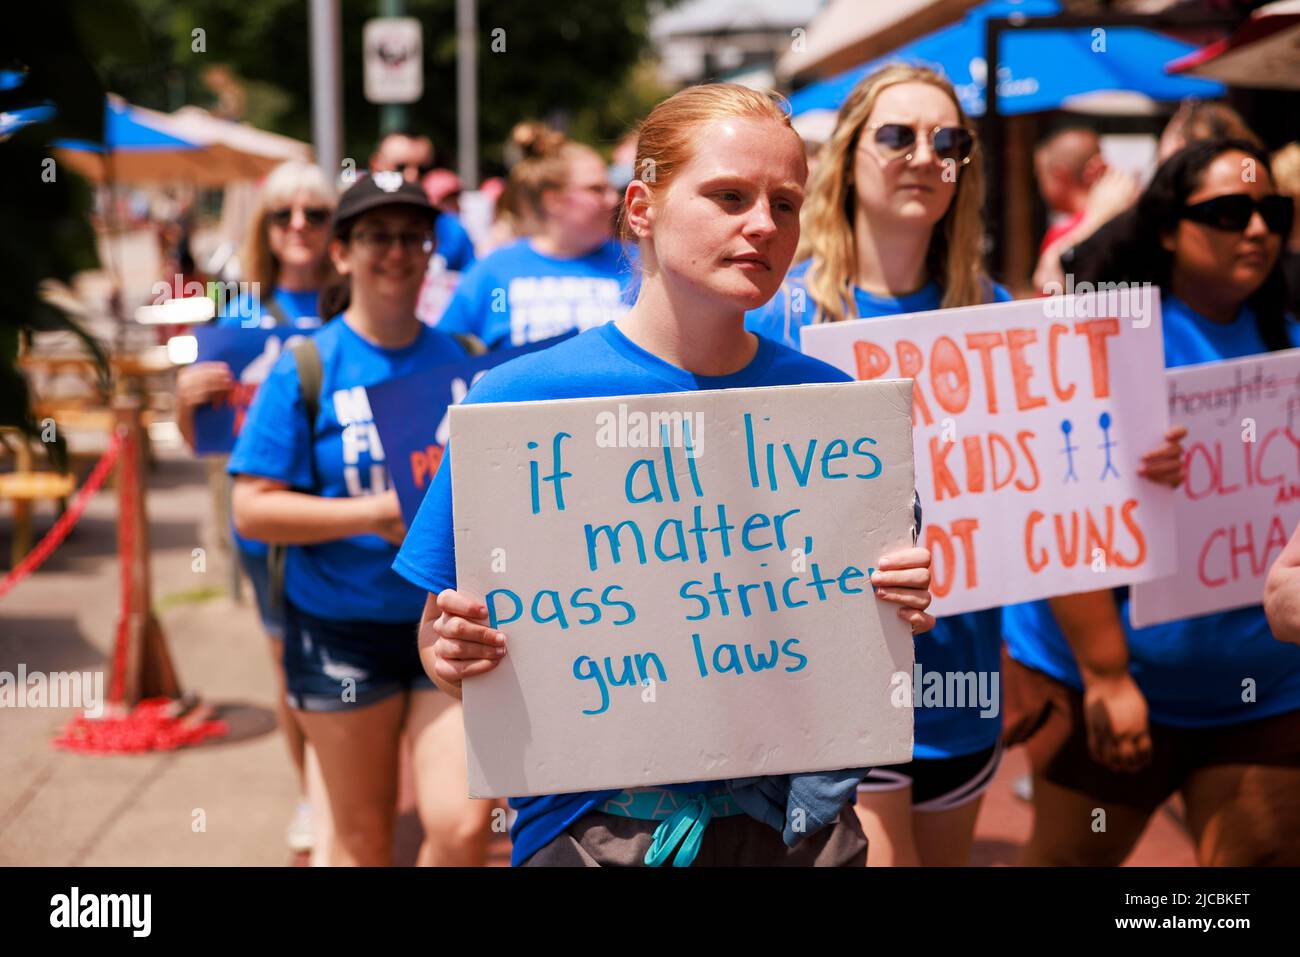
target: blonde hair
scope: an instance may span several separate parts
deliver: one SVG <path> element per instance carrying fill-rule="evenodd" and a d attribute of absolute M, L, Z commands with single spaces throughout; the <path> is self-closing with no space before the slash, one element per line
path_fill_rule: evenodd
<path fill-rule="evenodd" d="M 1271 168 L 1274 182 L 1278 191 L 1295 199 L 1300 199 L 1300 142 L 1292 142 L 1274 152 L 1271 157 Z"/>
<path fill-rule="evenodd" d="M 256 200 L 244 249 L 245 279 L 258 282 L 268 294 L 277 284 L 280 264 L 271 250 L 267 233 L 267 212 L 289 205 L 300 191 L 305 191 L 320 205 L 333 211 L 337 204 L 337 193 L 327 177 L 319 167 L 303 161 L 291 160 L 278 165 L 266 178 Z M 321 282 L 322 286 L 333 276 L 333 268 L 328 255 L 322 255 Z"/>
<path fill-rule="evenodd" d="M 809 294 L 817 307 L 814 322 L 827 322 L 855 318 L 854 293 L 857 262 L 854 229 L 855 193 L 852 172 L 855 153 L 864 128 L 882 90 L 898 84 L 920 82 L 936 87 L 951 99 L 963 127 L 971 126 L 950 82 L 929 68 L 893 63 L 861 79 L 841 106 L 833 134 L 823 148 L 802 213 L 802 236 L 795 260 L 813 259 L 806 281 Z M 983 232 L 980 213 L 984 197 L 982 155 L 977 139 L 967 165 L 959 168 L 957 187 L 949 208 L 934 227 L 925 257 L 930 277 L 942 287 L 942 308 L 981 304 L 990 298 L 992 287 L 982 265 Z"/>
<path fill-rule="evenodd" d="M 709 123 L 730 118 L 770 119 L 785 126 L 796 138 L 784 101 L 775 94 L 761 92 L 737 84 L 713 83 L 689 87 L 660 102 L 648 115 L 636 131 L 636 153 L 633 176 L 649 186 L 653 194 L 666 192 L 680 170 L 694 155 L 700 127 Z M 624 208 L 619 206 L 619 233 L 628 241 L 636 241 L 626 224 Z"/>
<path fill-rule="evenodd" d="M 1204 101 L 1190 98 L 1183 101 L 1167 123 L 1161 135 L 1162 140 L 1167 137 L 1180 139 L 1184 145 L 1200 140 L 1227 138 L 1243 139 L 1263 150 L 1263 143 L 1238 112 L 1227 104 L 1215 101 Z"/>
<path fill-rule="evenodd" d="M 538 122 L 524 122 L 516 125 L 512 131 L 509 145 L 519 158 L 510 169 L 504 206 L 507 212 L 524 221 L 526 230 L 545 218 L 541 197 L 547 190 L 564 188 L 569 183 L 573 161 L 578 157 L 589 155 L 602 162 L 598 153 L 590 147 L 567 138 L 564 134 Z"/>

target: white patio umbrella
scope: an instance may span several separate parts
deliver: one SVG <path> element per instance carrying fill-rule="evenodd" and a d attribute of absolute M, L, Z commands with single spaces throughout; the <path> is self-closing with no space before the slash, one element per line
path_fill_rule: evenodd
<path fill-rule="evenodd" d="M 1166 71 L 1220 80 L 1233 86 L 1280 89 L 1300 89 L 1300 0 L 1282 0 L 1258 8 L 1232 35 L 1170 62 L 1166 66 Z"/>

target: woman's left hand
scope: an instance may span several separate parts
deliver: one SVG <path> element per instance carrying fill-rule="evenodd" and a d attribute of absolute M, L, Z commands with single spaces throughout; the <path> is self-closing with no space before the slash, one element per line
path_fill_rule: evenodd
<path fill-rule="evenodd" d="M 1187 428 L 1181 425 L 1172 427 L 1165 433 L 1165 442 L 1142 457 L 1138 472 L 1141 477 L 1174 488 L 1179 487 L 1186 478 L 1186 469 L 1181 441 L 1187 436 Z"/>
<path fill-rule="evenodd" d="M 931 554 L 927 548 L 915 546 L 884 555 L 870 579 L 877 599 L 896 603 L 901 606 L 897 611 L 899 617 L 911 624 L 913 634 L 920 634 L 934 628 L 936 618 L 925 611 L 932 599 L 929 589 L 930 581 Z"/>

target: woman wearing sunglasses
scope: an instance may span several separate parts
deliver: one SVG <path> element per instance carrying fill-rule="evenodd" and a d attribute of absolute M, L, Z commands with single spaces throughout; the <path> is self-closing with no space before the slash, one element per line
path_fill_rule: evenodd
<path fill-rule="evenodd" d="M 266 178 L 251 217 L 249 233 L 242 254 L 245 278 L 257 292 L 222 303 L 216 324 L 220 328 L 290 327 L 307 331 L 320 327 L 318 293 L 334 275 L 327 253 L 329 226 L 337 196 L 324 173 L 313 164 L 291 160 L 275 168 Z M 304 796 L 304 739 L 285 702 L 282 657 L 283 624 L 281 612 L 269 598 L 267 544 L 235 534 L 233 538 L 238 561 L 252 585 L 262 625 L 269 638 L 278 679 L 277 720 L 287 739 L 301 792 Z M 235 382 L 227 363 L 207 360 L 184 367 L 177 372 L 177 424 L 188 445 L 194 446 L 194 409 L 226 393 Z M 308 801 L 302 796 L 287 831 L 287 842 L 295 852 L 312 849 L 312 824 Z"/>
<path fill-rule="evenodd" d="M 1154 811 L 1176 791 L 1181 794 L 1198 861 L 1201 865 L 1300 864 L 1300 647 L 1275 641 L 1260 604 L 1134 630 L 1129 624 L 1127 593 L 1103 590 L 1005 609 L 1008 658 L 1004 661 L 1007 741 L 1025 741 L 1033 770 L 1034 831 L 1022 857 L 1022 864 L 1117 865 L 1129 854 Z M 1293 205 L 1275 192 L 1266 154 L 1244 140 L 1218 139 L 1188 145 L 1164 162 L 1137 204 L 1140 260 L 1133 264 L 1134 275 L 1161 288 L 1165 358 L 1169 367 L 1241 357 L 1292 347 L 1295 323 L 1285 317 L 1279 253 L 1292 224 Z M 1105 809 L 1105 828 L 1097 829 L 1097 809 Z"/>
<path fill-rule="evenodd" d="M 334 826 L 331 864 L 390 865 L 401 739 L 409 741 L 418 811 L 425 834 L 419 864 L 479 864 L 485 856 L 488 802 L 468 800 L 461 712 L 457 701 L 436 692 L 420 664 L 415 638 L 425 594 L 390 570 L 405 530 L 365 391 L 367 386 L 465 359 L 466 351 L 453 337 L 420 323 L 414 307 L 434 241 L 435 211 L 419 186 L 387 171 L 361 180 L 340 197 L 329 249 L 335 267 L 345 280 L 340 314 L 293 353 L 283 355 L 258 392 L 228 465 L 236 479 L 232 511 L 240 534 L 288 546 L 284 569 L 284 666 L 289 704 L 319 760 Z M 318 360 L 312 389 L 302 346 L 313 347 Z"/>
<path fill-rule="evenodd" d="M 491 349 L 539 341 L 577 329 L 585 330 L 617 318 L 626 311 L 633 266 L 624 248 L 612 238 L 613 213 L 619 194 L 610 185 L 606 163 L 595 151 L 539 124 L 523 123 L 512 133 L 514 145 L 524 156 L 511 168 L 509 190 L 518 212 L 528 224 L 529 235 L 494 251 L 465 272 L 437 327 L 445 331 L 474 334 Z"/>
<path fill-rule="evenodd" d="M 823 152 L 804 212 L 801 251 L 811 257 L 791 271 L 791 278 L 769 305 L 748 315 L 748 328 L 798 347 L 800 326 L 810 323 L 886 316 L 1009 300 L 1009 293 L 985 274 L 982 264 L 983 168 L 978 143 L 950 83 L 929 69 L 894 64 L 863 78 L 841 107 L 836 128 Z M 916 708 L 913 761 L 872 770 L 859 788 L 857 809 L 872 846 L 870 864 L 945 866 L 969 864 L 975 824 L 983 794 L 1000 763 L 1000 719 L 973 705 Z M 914 653 L 923 673 L 998 674 L 1001 639 L 999 608 L 941 618 L 933 631 L 917 639 Z M 1161 450 L 1165 463 L 1179 454 L 1175 447 Z"/>
<path fill-rule="evenodd" d="M 1008 291 L 990 280 L 981 267 L 983 172 L 978 142 L 950 84 L 931 70 L 894 64 L 863 78 L 841 107 L 837 127 L 822 152 L 804 211 L 800 251 L 805 257 L 770 304 L 747 315 L 747 328 L 799 348 L 799 328 L 809 323 L 886 316 L 1011 299 Z M 872 770 L 858 790 L 857 811 L 871 844 L 870 866 L 967 864 L 980 800 L 999 763 L 999 721 L 980 718 L 977 708 L 916 708 L 913 762 Z M 997 609 L 940 619 L 933 631 L 916 639 L 916 659 L 925 671 L 997 672 L 1001 619 Z"/>

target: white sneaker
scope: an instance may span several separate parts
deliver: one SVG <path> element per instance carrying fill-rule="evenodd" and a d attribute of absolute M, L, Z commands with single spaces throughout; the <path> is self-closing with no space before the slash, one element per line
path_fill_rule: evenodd
<path fill-rule="evenodd" d="M 291 850 L 302 853 L 311 851 L 313 844 L 313 828 L 311 808 L 309 802 L 301 799 L 297 805 L 294 815 L 286 829 L 286 840 Z"/>

